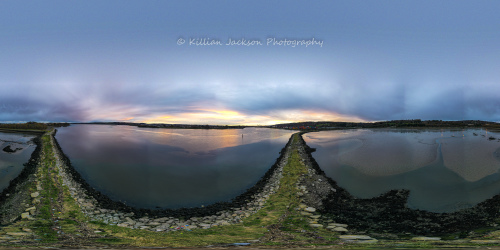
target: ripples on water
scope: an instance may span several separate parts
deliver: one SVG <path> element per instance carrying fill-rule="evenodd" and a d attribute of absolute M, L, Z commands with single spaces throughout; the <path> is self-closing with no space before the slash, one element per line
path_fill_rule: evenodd
<path fill-rule="evenodd" d="M 6 133 L 0 132 L 0 193 L 8 186 L 10 181 L 19 175 L 23 168 L 23 164 L 28 162 L 36 146 L 30 141 L 36 136 L 17 133 Z M 9 145 L 13 149 L 20 149 L 13 153 L 8 153 L 2 150 Z"/>
<path fill-rule="evenodd" d="M 480 129 L 462 130 L 388 129 L 359 130 L 347 130 L 325 131 L 305 134 L 304 139 L 309 146 L 317 149 L 313 156 L 326 174 L 356 197 L 363 198 L 371 198 L 393 189 L 407 189 L 411 191 L 408 206 L 414 208 L 437 212 L 450 212 L 461 208 L 470 207 L 495 195 L 500 193 L 500 155 L 500 133 Z"/>
<path fill-rule="evenodd" d="M 283 130 L 256 128 L 212 130 L 196 129 L 167 129 L 141 128 L 130 126 L 84 125 L 74 125 L 58 130 L 56 137 L 63 151 L 70 159 L 75 168 L 91 186 L 104 193 L 114 200 L 122 201 L 132 206 L 144 208 L 167 208 L 194 207 L 232 199 L 254 185 L 274 163 L 279 156 L 280 151 L 288 141 L 292 132 Z"/>

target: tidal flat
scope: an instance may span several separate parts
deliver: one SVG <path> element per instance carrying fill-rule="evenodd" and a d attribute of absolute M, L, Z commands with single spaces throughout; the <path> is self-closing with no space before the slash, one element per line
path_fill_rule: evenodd
<path fill-rule="evenodd" d="M 400 189 L 408 190 L 410 194 L 407 207 L 434 212 L 451 212 L 471 207 L 500 193 L 500 139 L 500 134 L 483 129 L 359 129 L 357 130 L 342 130 L 315 132 L 303 135 L 308 145 L 317 149 L 312 155 L 326 174 L 355 197 L 362 198 L 373 198 L 391 190 Z"/>

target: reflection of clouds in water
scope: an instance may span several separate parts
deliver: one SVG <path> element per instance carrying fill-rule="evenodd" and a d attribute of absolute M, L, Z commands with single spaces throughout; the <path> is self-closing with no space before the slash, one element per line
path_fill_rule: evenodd
<path fill-rule="evenodd" d="M 450 212 L 460 208 L 472 206 L 499 193 L 500 187 L 500 143 L 496 140 L 488 140 L 488 136 L 500 137 L 492 132 L 478 129 L 464 130 L 422 130 L 418 132 L 408 133 L 396 130 L 378 130 L 374 129 L 372 133 L 366 133 L 361 136 L 353 136 L 349 139 L 339 138 L 336 134 L 331 141 L 326 140 L 328 134 L 323 134 L 316 138 L 321 138 L 321 142 L 306 138 L 308 145 L 319 148 L 313 155 L 328 176 L 336 180 L 340 186 L 345 188 L 356 197 L 363 198 L 371 198 L 393 189 L 405 189 L 410 190 L 409 207 L 436 212 Z M 362 146 L 358 147 L 353 146 L 355 139 L 363 142 Z M 423 157 L 433 160 L 427 164 L 417 157 Z M 442 159 L 437 157 L 441 147 Z M 430 154 L 425 153 L 428 149 L 432 149 Z M 409 153 L 403 151 L 417 151 Z M 418 164 L 425 165 L 420 168 Z"/>
<path fill-rule="evenodd" d="M 293 131 L 250 128 L 241 130 L 150 129 L 136 128 L 125 126 L 110 127 L 94 125 L 79 125 L 63 128 L 56 134 L 56 138 L 76 169 L 93 187 L 117 200 L 127 201 L 131 205 L 141 207 L 170 207 L 207 205 L 219 201 L 226 201 L 240 194 L 258 181 L 274 162 Z M 94 130 L 107 132 L 88 136 L 87 131 Z M 279 135 L 275 140 L 269 139 L 270 134 Z M 88 146 L 82 146 L 81 141 L 87 141 Z M 234 144 L 242 144 L 232 147 L 220 147 Z M 242 143 L 241 132 L 245 133 Z M 174 135 L 185 132 L 184 136 Z M 216 146 L 206 145 L 213 142 Z M 247 143 L 257 141 L 257 143 Z"/>
<path fill-rule="evenodd" d="M 281 141 L 286 142 L 294 131 L 281 130 L 277 129 L 257 128 L 231 129 L 212 129 L 208 130 L 202 129 L 155 129 L 145 128 L 140 130 L 135 129 L 139 133 L 144 133 L 149 140 L 157 144 L 174 146 L 183 148 L 190 152 L 198 154 L 202 154 L 201 152 L 209 153 L 211 151 L 218 149 L 243 145 L 250 144 L 270 139 L 274 140 L 278 139 Z M 152 134 L 149 136 L 146 134 Z"/>
<path fill-rule="evenodd" d="M 427 133 L 416 133 L 411 130 L 392 130 L 382 129 L 380 130 L 350 130 L 345 132 L 337 131 L 324 131 L 308 137 L 309 140 L 332 152 L 339 164 L 351 166 L 366 174 L 380 176 L 397 174 L 402 173 L 420 168 L 429 164 L 435 160 L 437 155 L 437 146 L 434 141 L 435 135 Z"/>
<path fill-rule="evenodd" d="M 379 134 L 372 134 L 362 138 L 363 144 L 361 147 L 339 156 L 341 164 L 348 165 L 353 167 L 366 174 L 373 175 L 393 175 L 403 173 L 423 167 L 429 164 L 435 160 L 437 155 L 436 152 L 437 146 L 430 144 L 415 143 L 415 139 L 404 134 L 394 133 L 381 133 Z"/>
<path fill-rule="evenodd" d="M 442 149 L 444 165 L 458 174 L 467 181 L 477 181 L 487 176 L 498 172 L 500 168 L 500 161 L 496 155 L 500 149 L 500 143 L 488 140 L 480 136 L 473 136 L 472 131 L 466 132 L 464 137 L 455 137 L 442 139 Z"/>
<path fill-rule="evenodd" d="M 31 140 L 36 136 L 16 133 L 0 133 L 0 192 L 9 185 L 9 182 L 13 179 L 20 173 L 23 168 L 24 163 L 28 162 L 35 147 Z M 8 153 L 3 151 L 3 147 L 10 146 L 14 150 L 18 148 L 23 148 L 13 153 Z"/>
<path fill-rule="evenodd" d="M 437 159 L 437 146 L 436 139 L 440 139 L 441 147 L 444 163 L 448 168 L 454 171 L 468 181 L 476 181 L 500 170 L 500 144 L 495 140 L 488 140 L 488 136 L 500 137 L 492 132 L 485 130 L 465 130 L 461 129 L 435 130 L 374 129 L 372 130 L 325 131 L 306 134 L 306 141 L 314 143 L 329 150 L 335 157 L 338 164 L 351 166 L 366 174 L 373 175 L 392 175 L 406 172 L 420 168 L 430 164 Z M 356 144 L 354 140 L 362 141 L 362 145 Z"/>

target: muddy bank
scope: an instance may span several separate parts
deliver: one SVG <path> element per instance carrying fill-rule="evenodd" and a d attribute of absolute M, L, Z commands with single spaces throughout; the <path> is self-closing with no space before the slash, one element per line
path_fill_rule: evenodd
<path fill-rule="evenodd" d="M 474 229 L 489 227 L 497 227 L 500 205 L 500 194 L 471 208 L 464 209 L 451 213 L 438 213 L 409 209 L 406 205 L 409 194 L 408 190 L 392 190 L 378 197 L 367 199 L 359 199 L 352 196 L 344 189 L 338 186 L 336 182 L 326 175 L 311 155 L 314 150 L 305 144 L 304 140 L 300 137 L 302 147 L 298 148 L 304 163 L 309 169 L 309 175 L 300 183 L 307 191 L 303 196 L 304 203 L 316 207 L 324 216 L 337 223 L 343 223 L 349 225 L 349 229 L 359 232 L 386 232 L 396 234 L 408 233 L 422 235 L 440 235 L 452 233 L 466 233 Z"/>
<path fill-rule="evenodd" d="M 85 212 L 92 218 L 111 224 L 115 224 L 135 228 L 149 225 L 156 226 L 164 224 L 163 222 L 170 221 L 169 226 L 181 224 L 197 224 L 187 219 L 193 218 L 197 221 L 203 222 L 201 227 L 208 227 L 218 221 L 219 224 L 230 224 L 239 222 L 242 217 L 248 216 L 262 207 L 267 197 L 278 189 L 282 168 L 286 163 L 289 153 L 289 145 L 291 144 L 292 136 L 289 140 L 285 147 L 281 150 L 280 155 L 272 166 L 258 182 L 244 193 L 236 197 L 229 202 L 220 202 L 203 207 L 174 209 L 163 209 L 159 210 L 135 208 L 120 202 L 111 200 L 110 198 L 90 186 L 72 166 L 70 160 L 64 153 L 54 137 L 55 133 L 51 135 L 51 139 L 55 145 L 56 157 L 60 162 L 59 166 L 61 174 L 72 195 L 78 202 Z M 157 227 L 150 227 L 151 230 Z M 163 230 L 166 228 L 158 228 Z"/>
<path fill-rule="evenodd" d="M 32 153 L 28 162 L 23 164 L 24 167 L 20 174 L 9 182 L 9 186 L 0 193 L 0 225 L 5 225 L 13 222 L 26 210 L 26 204 L 29 204 L 31 199 L 29 191 L 29 186 L 35 179 L 34 174 L 41 157 L 42 147 L 41 136 L 37 136 L 32 140 L 36 145 L 35 149 Z"/>

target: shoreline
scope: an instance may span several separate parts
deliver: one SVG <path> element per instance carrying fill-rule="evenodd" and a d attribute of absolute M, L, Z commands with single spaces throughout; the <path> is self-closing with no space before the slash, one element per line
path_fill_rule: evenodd
<path fill-rule="evenodd" d="M 276 168 L 260 193 L 252 195 L 252 200 L 244 206 L 222 211 L 210 216 L 185 218 L 175 217 L 155 217 L 144 214 L 140 216 L 111 209 L 99 208 L 98 201 L 91 196 L 66 171 L 52 131 L 42 137 L 42 151 L 36 174 L 31 175 L 33 182 L 25 186 L 24 193 L 33 198 L 20 208 L 26 208 L 22 218 L 0 229 L 0 242 L 2 246 L 29 247 L 86 248 L 166 248 L 170 247 L 195 248 L 217 247 L 224 248 L 250 245 L 255 248 L 299 248 L 310 247 L 341 248 L 346 247 L 435 248 L 495 246 L 500 242 L 500 226 L 496 225 L 489 228 L 481 228 L 453 233 L 394 233 L 381 226 L 383 218 L 373 218 L 371 214 L 385 204 L 398 207 L 394 201 L 406 202 L 405 191 L 392 191 L 385 195 L 386 200 L 379 197 L 366 207 L 327 178 L 310 156 L 314 149 L 306 145 L 301 133 L 294 133 L 281 153 Z M 343 209 L 338 214 L 326 213 L 332 202 L 331 197 L 338 197 L 333 202 Z M 367 225 L 375 224 L 376 228 L 362 229 L 354 215 L 360 216 Z M 413 221 L 415 226 L 427 226 L 425 218 L 406 218 Z M 498 204 L 492 202 L 490 207 L 498 211 Z M 396 214 L 388 214 L 398 219 L 399 225 L 405 218 L 397 218 Z M 346 209 L 353 217 L 345 217 Z"/>
<path fill-rule="evenodd" d="M 30 196 L 27 185 L 34 181 L 36 177 L 34 175 L 40 162 L 42 151 L 42 146 L 41 135 L 34 137 L 33 141 L 36 146 L 35 150 L 33 151 L 29 160 L 23 164 L 24 168 L 18 176 L 10 181 L 8 186 L 0 193 L 0 225 L 7 225 L 17 220 L 21 213 L 25 211 L 25 208 L 23 204 L 29 204 Z"/>
<path fill-rule="evenodd" d="M 216 224 L 227 225 L 240 222 L 242 218 L 247 217 L 259 210 L 263 205 L 268 196 L 272 194 L 278 188 L 282 170 L 290 153 L 290 146 L 293 136 L 289 140 L 274 163 L 270 168 L 259 180 L 256 184 L 228 202 L 218 202 L 204 207 L 154 210 L 153 209 L 135 208 L 120 202 L 111 200 L 110 198 L 91 187 L 72 166 L 70 160 L 63 152 L 55 137 L 56 130 L 49 135 L 54 145 L 56 158 L 59 163 L 57 165 L 64 180 L 64 184 L 68 186 L 72 195 L 77 201 L 88 216 L 93 219 L 102 221 L 107 224 L 117 225 L 125 227 L 134 227 L 138 225 L 144 229 L 167 231 L 171 229 L 164 227 L 159 228 L 156 226 L 164 225 L 167 220 L 179 225 L 183 224 L 186 225 L 194 224 L 192 218 L 206 223 L 199 223 L 199 227 L 208 228 Z M 157 227 L 144 228 L 148 224 Z"/>
<path fill-rule="evenodd" d="M 344 189 L 338 186 L 335 181 L 327 176 L 312 156 L 314 149 L 309 147 L 302 138 L 303 132 L 299 137 L 304 148 L 301 154 L 306 166 L 311 169 L 311 178 L 326 180 L 328 187 L 337 190 L 322 196 L 316 196 L 322 200 L 316 202 L 319 212 L 325 216 L 334 219 L 339 223 L 343 223 L 359 232 L 386 232 L 394 234 L 401 234 L 408 233 L 420 235 L 440 235 L 469 232 L 475 229 L 489 227 L 493 229 L 497 227 L 496 220 L 500 215 L 500 195 L 495 196 L 472 207 L 449 213 L 437 213 L 407 208 L 408 190 L 391 190 L 377 197 L 366 199 L 355 198 Z M 311 190 L 315 185 L 308 187 L 309 193 L 317 194 L 318 190 Z M 314 195 L 310 195 L 304 199 L 314 200 Z"/>

